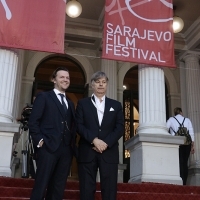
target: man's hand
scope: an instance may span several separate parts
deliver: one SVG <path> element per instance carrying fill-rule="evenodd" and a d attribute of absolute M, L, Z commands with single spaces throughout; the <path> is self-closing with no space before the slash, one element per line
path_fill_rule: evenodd
<path fill-rule="evenodd" d="M 42 147 L 44 142 L 43 139 L 39 144 L 40 147 Z"/>
<path fill-rule="evenodd" d="M 98 149 L 95 147 L 92 148 L 92 149 L 99 153 L 100 153 Z"/>
<path fill-rule="evenodd" d="M 95 147 L 96 148 L 92 148 L 95 150 L 100 153 L 101 153 L 106 150 L 108 145 L 102 140 L 97 138 L 96 137 L 93 141 L 93 143 Z"/>

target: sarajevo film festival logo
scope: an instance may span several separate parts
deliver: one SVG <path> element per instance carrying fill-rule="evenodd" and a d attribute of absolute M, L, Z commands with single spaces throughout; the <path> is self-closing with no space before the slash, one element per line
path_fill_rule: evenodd
<path fill-rule="evenodd" d="M 133 0 L 125 0 L 126 7 L 121 7 L 120 2 L 120 0 L 112 0 L 112 2 L 105 8 L 106 12 L 108 12 L 109 15 L 114 15 L 112 14 L 118 13 L 120 16 L 122 23 L 123 26 L 125 23 L 122 12 L 127 10 L 128 9 L 130 13 L 131 13 L 136 17 L 142 20 L 150 22 L 167 22 L 171 20 L 173 20 L 173 18 L 155 19 L 151 19 L 145 18 L 137 14 L 134 10 L 135 7 L 140 6 L 147 3 L 155 1 L 153 0 L 142 0 L 137 3 L 131 4 L 131 1 Z M 173 7 L 172 3 L 167 2 L 167 0 L 158 0 L 167 7 L 171 9 L 173 9 Z M 117 8 L 116 10 L 112 10 L 112 9 L 117 3 Z"/>
<path fill-rule="evenodd" d="M 12 14 L 6 2 L 6 0 L 0 0 L 1 3 L 5 11 L 6 16 L 7 20 L 10 20 L 12 16 Z"/>

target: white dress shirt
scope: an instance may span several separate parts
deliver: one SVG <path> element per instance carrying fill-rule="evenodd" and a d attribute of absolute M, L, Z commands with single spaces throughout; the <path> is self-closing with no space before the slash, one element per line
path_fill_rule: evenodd
<path fill-rule="evenodd" d="M 61 96 L 58 94 L 62 94 L 66 97 L 65 93 L 62 93 L 58 90 L 54 88 L 55 89 L 53 89 L 57 97 L 61 103 L 62 105 Z M 65 97 L 64 100 L 64 101 L 68 109 L 68 103 Z"/>
<path fill-rule="evenodd" d="M 176 120 L 177 119 L 181 125 L 184 119 L 184 117 L 181 115 L 179 114 L 175 116 L 177 118 L 175 119 L 172 117 L 169 118 L 167 122 L 167 128 L 169 128 L 171 135 L 175 136 L 173 135 L 175 135 L 174 131 L 177 132 L 179 127 L 180 126 Z M 189 131 L 189 133 L 191 137 L 193 142 L 194 142 L 194 132 L 192 124 L 190 120 L 191 119 L 185 118 L 184 124 L 183 123 L 184 127 L 186 127 Z"/>
<path fill-rule="evenodd" d="M 91 98 L 93 105 L 94 103 L 95 108 L 96 106 L 98 116 L 99 124 L 100 125 L 101 125 L 104 113 L 105 105 L 105 95 L 101 98 L 101 102 L 100 99 L 93 94 L 91 95 L 94 96 L 95 100 L 95 103 Z"/>

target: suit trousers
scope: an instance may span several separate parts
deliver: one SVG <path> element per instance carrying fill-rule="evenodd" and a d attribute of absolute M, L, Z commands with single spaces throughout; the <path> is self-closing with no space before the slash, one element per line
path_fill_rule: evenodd
<path fill-rule="evenodd" d="M 91 162 L 87 163 L 81 163 L 83 162 L 78 163 L 79 176 L 80 192 L 80 200 L 95 200 L 96 184 L 96 178 L 98 169 L 99 169 L 100 177 L 100 182 L 101 190 L 102 200 L 116 200 L 117 192 L 117 186 L 118 168 L 118 164 L 116 163 L 106 163 L 102 157 L 102 153 L 96 153 L 95 159 Z"/>
<path fill-rule="evenodd" d="M 72 151 L 71 146 L 66 146 L 62 141 L 59 147 L 54 153 L 50 153 L 47 149 L 45 145 L 45 142 L 42 147 L 38 149 L 37 154 L 37 168 L 35 181 L 30 200 L 43 200 L 45 196 L 45 200 L 61 200 L 63 199 L 64 191 L 66 185 L 66 181 L 69 174 L 71 165 L 72 157 Z M 46 193 L 46 198 L 45 195 L 45 191 Z"/>
<path fill-rule="evenodd" d="M 191 144 L 189 145 L 180 145 L 179 148 L 179 157 L 180 173 L 180 177 L 181 177 L 183 181 L 183 185 L 186 185 L 188 173 L 188 159 L 190 154 L 191 148 Z"/>

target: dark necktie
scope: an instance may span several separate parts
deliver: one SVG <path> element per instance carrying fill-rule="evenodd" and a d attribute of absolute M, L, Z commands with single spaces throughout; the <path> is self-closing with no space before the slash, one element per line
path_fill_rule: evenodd
<path fill-rule="evenodd" d="M 61 96 L 61 100 L 63 108 L 65 113 L 67 113 L 67 107 L 64 101 L 65 96 L 63 96 L 65 95 L 60 93 L 59 95 Z"/>

